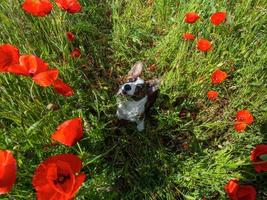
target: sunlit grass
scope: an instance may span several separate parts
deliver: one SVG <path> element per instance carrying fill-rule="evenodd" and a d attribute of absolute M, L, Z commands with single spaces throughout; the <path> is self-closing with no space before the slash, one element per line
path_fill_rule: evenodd
<path fill-rule="evenodd" d="M 136 0 L 92 1 L 80 0 L 83 7 L 83 13 L 71 15 L 58 10 L 55 5 L 51 14 L 44 18 L 33 17 L 24 13 L 20 7 L 21 1 L 16 0 L 12 1 L 5 0 L 0 2 L 0 44 L 9 43 L 18 47 L 22 54 L 34 54 L 45 60 L 51 67 L 60 69 L 60 76 L 75 89 L 75 96 L 67 98 L 54 93 L 51 88 L 42 88 L 32 83 L 31 79 L 0 73 L 0 149 L 11 149 L 18 162 L 18 177 L 12 192 L 0 198 L 5 199 L 35 199 L 35 192 L 31 184 L 32 175 L 37 165 L 46 158 L 54 154 L 71 152 L 80 156 L 83 160 L 87 179 L 77 195 L 77 199 L 199 199 L 205 196 L 209 199 L 227 199 L 224 190 L 224 186 L 230 178 L 239 178 L 242 183 L 252 184 L 257 188 L 259 200 L 267 200 L 267 188 L 266 173 L 256 174 L 249 160 L 250 151 L 256 144 L 266 142 L 267 105 L 266 41 L 267 4 L 264 0 L 234 1 L 203 1 L 152 0 L 146 1 Z M 162 77 L 161 93 L 147 121 L 147 130 L 143 133 L 136 132 L 133 126 L 115 130 L 116 92 L 121 76 L 125 75 L 133 63 L 138 60 L 144 60 L 147 65 L 156 64 L 156 72 L 145 70 L 145 77 Z M 84 123 L 84 138 L 75 146 L 70 148 L 62 145 L 51 146 L 50 136 L 61 122 L 81 115 Z M 232 129 L 236 112 L 244 108 L 249 109 L 254 116 L 255 122 L 243 133 L 239 134 Z M 203 37 L 213 41 L 213 51 L 206 53 L 196 51 L 196 42 L 183 41 L 181 36 L 185 32 L 193 32 L 198 38 Z M 210 75 L 217 67 L 225 70 L 229 76 L 225 82 L 215 87 L 210 82 Z M 215 28 L 209 21 L 209 17 L 214 11 L 227 11 L 227 22 Z M 202 18 L 195 24 L 191 25 L 183 23 L 184 14 L 189 11 L 197 11 Z M 219 100 L 213 103 L 207 100 L 206 94 L 211 88 L 219 91 Z M 82 50 L 82 57 L 72 60 L 69 55 L 74 46 Z M 65 35 L 67 31 L 75 32 L 77 40 L 73 43 L 68 42 Z M 53 111 L 46 108 L 49 103 L 57 105 L 60 109 Z M 178 115 L 183 108 L 189 111 L 182 120 Z"/>

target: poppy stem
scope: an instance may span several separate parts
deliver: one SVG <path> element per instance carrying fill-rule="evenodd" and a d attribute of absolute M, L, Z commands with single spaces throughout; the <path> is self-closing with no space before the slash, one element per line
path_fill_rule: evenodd
<path fill-rule="evenodd" d="M 30 89 L 30 95 L 32 99 L 33 100 L 34 100 L 33 91 L 34 83 L 33 81 Z"/>
<path fill-rule="evenodd" d="M 77 141 L 77 145 L 79 150 L 82 155 L 84 154 L 84 153 L 81 148 L 78 142 Z"/>
<path fill-rule="evenodd" d="M 111 148 L 105 152 L 95 157 L 84 165 L 85 166 L 86 166 L 94 162 L 100 158 L 106 155 L 110 152 L 117 146 L 119 145 L 117 144 L 115 145 Z"/>

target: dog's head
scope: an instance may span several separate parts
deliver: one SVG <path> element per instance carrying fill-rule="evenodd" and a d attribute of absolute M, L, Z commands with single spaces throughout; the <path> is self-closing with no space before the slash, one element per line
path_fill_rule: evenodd
<path fill-rule="evenodd" d="M 122 84 L 119 89 L 118 94 L 123 96 L 127 98 L 130 98 L 134 100 L 139 100 L 148 95 L 149 95 L 154 92 L 158 89 L 159 81 L 159 79 L 155 79 L 147 81 L 143 80 L 140 76 L 143 70 L 143 64 L 140 60 L 134 64 L 134 65 L 128 73 L 128 74 L 124 79 Z"/>
<path fill-rule="evenodd" d="M 135 63 L 135 64 L 128 73 L 128 74 L 124 79 L 122 84 L 120 87 L 118 94 L 124 96 L 128 98 L 138 98 L 138 99 L 146 96 L 146 86 L 145 81 L 141 78 L 139 77 L 141 74 L 143 70 L 143 63 L 139 61 L 140 62 Z"/>

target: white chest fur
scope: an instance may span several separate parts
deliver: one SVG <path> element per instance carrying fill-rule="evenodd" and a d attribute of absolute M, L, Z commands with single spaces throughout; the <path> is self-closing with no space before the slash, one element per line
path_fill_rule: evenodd
<path fill-rule="evenodd" d="M 123 119 L 134 122 L 138 122 L 143 119 L 140 119 L 141 115 L 145 112 L 145 105 L 147 101 L 147 96 L 145 96 L 145 97 L 138 101 L 129 100 L 123 101 L 118 101 L 117 115 L 119 119 Z"/>

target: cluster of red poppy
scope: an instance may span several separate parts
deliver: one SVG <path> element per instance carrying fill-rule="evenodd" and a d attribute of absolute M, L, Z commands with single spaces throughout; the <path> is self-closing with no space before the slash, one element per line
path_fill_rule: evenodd
<path fill-rule="evenodd" d="M 43 17 L 50 13 L 53 7 L 53 5 L 50 0 L 25 0 L 23 4 L 22 3 L 22 8 L 28 13 L 34 16 L 38 16 Z M 55 0 L 56 5 L 61 9 L 66 11 L 70 13 L 75 13 L 80 12 L 81 8 L 81 6 L 78 0 Z"/>
<path fill-rule="evenodd" d="M 253 120 L 253 115 L 247 110 L 241 110 L 237 112 L 236 116 L 236 120 L 234 124 L 234 127 L 237 132 L 243 132 L 246 128 L 248 125 L 252 124 Z M 224 81 L 227 77 L 227 73 L 219 69 L 218 69 L 214 71 L 211 77 L 211 83 L 214 85 L 218 85 Z M 213 90 L 209 90 L 207 93 L 208 99 L 212 101 L 215 101 L 217 98 L 219 94 L 217 91 Z"/>
<path fill-rule="evenodd" d="M 51 156 L 40 164 L 35 171 L 33 178 L 32 183 L 34 187 L 37 192 L 37 199 L 39 200 L 56 199 L 69 200 L 73 198 L 84 181 L 86 176 L 84 173 L 80 173 L 82 166 L 82 161 L 78 156 L 70 154 L 61 154 L 59 155 Z M 63 144 L 68 146 L 72 146 L 76 144 L 83 136 L 82 118 L 74 118 L 66 121 L 57 127 L 56 132 L 51 135 L 51 138 Z M 15 182 L 16 178 L 17 166 L 16 161 L 11 152 L 7 150 L 0 150 L 0 194 L 4 194 L 10 191 Z"/>
<path fill-rule="evenodd" d="M 71 55 L 72 58 L 79 57 L 80 57 L 81 53 L 79 47 L 78 49 L 77 47 L 73 49 L 70 55 Z M 71 42 L 73 42 L 75 40 L 75 36 L 74 33 L 70 32 L 68 32 L 66 33 L 67 39 Z"/>
<path fill-rule="evenodd" d="M 211 82 L 215 85 L 222 83 L 227 77 L 227 73 L 219 69 L 218 69 L 214 71 L 211 78 Z M 226 18 L 226 12 L 217 12 L 213 14 L 212 15 L 210 18 L 211 23 L 217 26 L 224 22 Z M 212 45 L 211 42 L 206 39 L 202 38 L 200 38 L 197 42 L 197 48 L 201 51 L 206 52 L 211 50 L 212 49 Z M 184 22 L 191 24 L 195 23 L 200 17 L 197 13 L 193 12 L 189 12 L 188 14 L 187 12 L 184 18 Z M 218 96 L 218 92 L 217 92 L 213 90 L 209 90 L 207 94 L 209 99 L 212 101 L 214 101 L 216 100 Z M 195 38 L 195 36 L 191 33 L 184 33 L 183 36 L 184 40 L 194 40 Z"/>
<path fill-rule="evenodd" d="M 223 82 L 227 77 L 227 73 L 219 69 L 218 69 L 213 72 L 211 79 L 212 84 L 217 85 Z M 224 22 L 226 18 L 226 12 L 215 12 L 210 18 L 210 20 L 213 25 L 217 26 Z M 206 39 L 202 38 L 200 38 L 197 42 L 197 48 L 201 51 L 206 52 L 211 50 L 212 49 L 212 45 L 211 42 Z M 191 24 L 195 23 L 200 17 L 197 13 L 193 12 L 190 12 L 186 14 L 184 18 L 184 22 Z M 215 101 L 219 95 L 217 91 L 211 90 L 207 93 L 208 98 L 212 101 Z M 195 38 L 195 36 L 193 34 L 189 33 L 184 33 L 183 36 L 184 40 L 194 40 Z"/>
<path fill-rule="evenodd" d="M 244 199 L 249 200 L 256 200 L 256 195 L 257 193 L 255 187 L 254 187 L 250 185 L 241 185 L 239 184 L 237 179 L 232 179 L 225 185 L 225 189 L 230 199 L 235 200 L 240 200 Z M 258 144 L 251 152 L 250 159 L 253 163 L 256 172 L 260 173 L 261 172 L 267 172 L 267 145 L 265 144 Z M 250 119 L 245 119 L 250 121 L 252 120 Z"/>
<path fill-rule="evenodd" d="M 216 26 L 220 25 L 221 23 L 225 21 L 226 16 L 226 12 L 215 12 L 210 18 L 211 23 L 215 25 Z M 197 49 L 204 52 L 210 51 L 212 48 L 212 44 L 209 40 L 202 38 L 200 38 L 197 42 Z M 193 12 L 186 13 L 184 21 L 185 22 L 191 24 L 195 23 L 200 17 L 197 13 Z M 182 37 L 183 37 L 184 40 L 194 40 L 195 38 L 195 36 L 191 33 L 184 33 Z"/>
<path fill-rule="evenodd" d="M 227 77 L 227 73 L 219 69 L 215 70 L 211 76 L 211 83 L 214 85 L 218 85 L 224 81 Z M 207 94 L 208 98 L 212 101 L 215 101 L 217 98 L 219 94 L 218 92 L 213 90 L 209 90 Z"/>
<path fill-rule="evenodd" d="M 73 96 L 73 90 L 68 84 L 64 82 L 60 79 L 58 79 L 59 71 L 58 69 L 49 69 L 49 65 L 40 58 L 34 55 L 20 55 L 19 51 L 16 47 L 9 44 L 0 45 L 0 72 L 7 72 L 12 74 L 26 76 L 31 77 L 34 82 L 38 85 L 44 87 L 53 86 L 56 93 L 58 93 L 64 96 Z"/>
<path fill-rule="evenodd" d="M 243 132 L 246 128 L 248 125 L 252 124 L 254 119 L 252 114 L 247 110 L 240 110 L 242 111 L 238 111 L 236 115 L 236 121 L 234 125 L 234 127 L 237 132 Z"/>
<path fill-rule="evenodd" d="M 247 185 L 240 185 L 237 179 L 232 179 L 225 185 L 225 189 L 230 199 L 235 200 L 239 200 L 243 199 L 250 200 L 256 200 L 256 190 L 253 186 Z M 260 144 L 255 146 L 257 147 L 252 150 L 250 159 L 253 163 L 256 172 L 267 172 L 267 144 Z M 234 127 L 237 132 L 243 132 L 247 126 L 253 123 L 253 115 L 247 110 L 241 110 L 237 112 Z M 211 83 L 214 85 L 218 85 L 224 81 L 227 77 L 227 73 L 221 70 L 222 69 L 217 69 L 212 73 L 211 78 Z M 217 26 L 224 22 L 226 17 L 226 12 L 215 12 L 210 18 L 211 23 Z M 202 38 L 197 41 L 197 48 L 201 51 L 206 52 L 212 49 L 212 43 L 205 39 Z M 190 12 L 185 15 L 184 21 L 191 24 L 196 22 L 200 18 L 198 14 L 194 12 Z M 213 90 L 209 90 L 207 94 L 209 100 L 214 101 L 218 98 L 219 93 Z M 190 33 L 183 33 L 183 40 L 194 40 L 195 36 Z"/>
<path fill-rule="evenodd" d="M 231 179 L 224 187 L 230 199 L 235 200 L 243 200 L 241 199 L 250 200 L 256 200 L 256 191 L 254 187 L 250 185 L 240 185 L 238 180 L 236 179 Z"/>
<path fill-rule="evenodd" d="M 252 116 L 252 121 L 248 123 L 241 119 L 238 119 L 241 117 L 237 117 L 237 121 L 235 123 L 234 127 L 236 131 L 240 132 L 244 131 L 247 126 L 251 124 L 253 120 L 253 116 L 249 113 L 250 112 L 246 110 L 244 111 L 239 111 L 238 116 L 242 114 L 242 116 L 246 115 L 250 115 L 250 119 Z M 214 85 L 218 85 L 224 81 L 227 77 L 227 73 L 221 70 L 222 69 L 216 69 L 211 76 L 211 83 Z M 211 15 L 210 19 L 211 23 L 217 26 L 224 22 L 226 18 L 226 12 L 217 12 Z M 201 51 L 205 52 L 211 50 L 211 43 L 207 40 L 202 38 L 198 40 L 197 44 L 197 48 Z M 184 20 L 187 23 L 192 24 L 194 23 L 200 18 L 198 14 L 194 12 L 190 12 L 185 15 Z M 214 101 L 218 98 L 219 94 L 216 90 L 210 90 L 207 92 L 207 96 L 209 100 Z M 193 34 L 189 33 L 184 33 L 182 37 L 186 40 L 194 40 L 195 36 Z"/>
<path fill-rule="evenodd" d="M 53 5 L 50 0 L 25 0 L 23 4 L 22 3 L 22 8 L 28 13 L 34 16 L 38 16 L 43 17 L 50 13 L 53 7 Z M 55 0 L 56 5 L 61 9 L 73 14 L 81 11 L 81 6 L 78 0 Z M 79 48 L 74 48 L 72 52 L 71 51 L 71 56 L 72 58 L 79 57 L 81 54 Z M 67 37 L 69 41 L 73 41 L 75 39 L 75 35 L 71 32 L 67 32 Z"/>
<path fill-rule="evenodd" d="M 70 154 L 61 154 L 59 155 L 52 156 L 40 164 L 35 171 L 33 178 L 32 183 L 37 193 L 37 199 L 40 200 L 55 199 L 68 200 L 73 199 L 79 188 L 84 181 L 86 176 L 84 173 L 80 173 L 82 166 L 82 161 L 78 156 Z M 0 45 L 0 72 L 31 77 L 34 82 L 40 86 L 44 87 L 53 86 L 56 93 L 58 93 L 64 96 L 72 96 L 74 92 L 72 88 L 62 80 L 58 79 L 59 71 L 58 69 L 50 69 L 48 64 L 40 58 L 34 55 L 20 55 L 19 49 L 12 45 L 8 44 Z M 82 118 L 76 118 L 66 121 L 57 127 L 56 131 L 51 136 L 52 139 L 68 146 L 73 146 L 83 137 Z M 17 164 L 15 159 L 10 151 L 6 150 L 0 150 L 0 194 L 4 194 L 10 191 L 16 180 Z M 22 7 L 25 11 L 35 16 L 45 16 L 51 12 L 53 6 L 49 0 L 26 0 L 22 5 Z M 59 8 L 71 13 L 75 13 L 80 11 L 81 7 L 77 0 L 55 0 L 55 2 Z M 81 56 L 80 48 L 75 48 L 71 53 L 72 58 Z M 75 39 L 75 35 L 71 32 L 66 33 L 68 41 L 72 41 Z"/>
<path fill-rule="evenodd" d="M 37 199 L 41 200 L 54 199 L 69 200 L 73 198 L 84 181 L 85 181 L 86 175 L 80 172 L 82 168 L 82 161 L 78 156 L 71 154 L 61 154 L 50 157 L 41 163 L 35 170 L 32 183 L 37 193 Z M 59 71 L 56 69 L 49 69 L 49 65 L 40 58 L 34 55 L 20 55 L 19 50 L 15 47 L 9 44 L 0 45 L 0 72 L 4 72 L 19 75 L 31 77 L 35 83 L 43 87 L 53 86 L 56 92 L 65 96 L 73 96 L 73 90 L 69 85 L 58 79 Z M 83 133 L 82 119 L 78 117 L 66 121 L 59 125 L 51 136 L 52 139 L 66 146 L 72 146 L 82 139 Z M 10 191 L 16 180 L 17 163 L 11 152 L 7 150 L 0 150 L 0 195 Z M 225 188 L 230 198 L 234 200 L 239 200 L 243 199 L 252 200 L 256 200 L 256 192 L 255 188 L 249 185 L 240 185 L 236 179 L 231 179 Z M 25 0 L 22 6 L 25 11 L 35 16 L 45 16 L 51 12 L 53 5 L 49 0 Z M 267 145 L 263 144 L 259 144 L 251 153 L 251 157 L 256 172 L 267 172 Z M 242 110 L 237 113 L 236 118 L 235 129 L 239 132 L 244 131 L 247 126 L 253 122 L 253 117 L 249 111 Z M 77 0 L 54 0 L 59 8 L 65 10 L 70 13 L 75 13 L 81 11 L 81 6 Z M 227 73 L 217 68 L 213 73 L 211 77 L 212 84 L 217 85 L 223 82 L 227 77 Z M 211 16 L 210 21 L 217 26 L 225 20 L 226 16 L 226 12 L 217 12 Z M 201 51 L 205 52 L 211 50 L 211 44 L 208 40 L 200 38 L 197 43 L 197 48 Z M 187 13 L 185 17 L 185 22 L 191 24 L 196 22 L 200 17 L 195 13 Z M 218 92 L 211 90 L 208 93 L 208 98 L 213 101 L 217 100 Z M 186 40 L 194 40 L 195 36 L 190 33 L 185 33 L 182 37 Z M 79 57 L 81 53 L 78 48 L 74 48 L 70 57 Z M 66 34 L 69 41 L 74 41 L 75 35 L 68 31 Z"/>
<path fill-rule="evenodd" d="M 72 154 L 61 154 L 52 156 L 47 159 L 40 164 L 36 169 L 33 176 L 32 183 L 34 187 L 37 192 L 37 199 L 40 200 L 56 199 L 67 200 L 73 199 L 79 188 L 85 180 L 86 176 L 84 173 L 80 173 L 82 167 L 82 163 L 81 159 L 77 156 Z M 17 163 L 11 152 L 7 150 L 0 150 L 0 190 L 0 195 L 9 192 L 12 188 L 16 180 L 17 167 Z"/>

